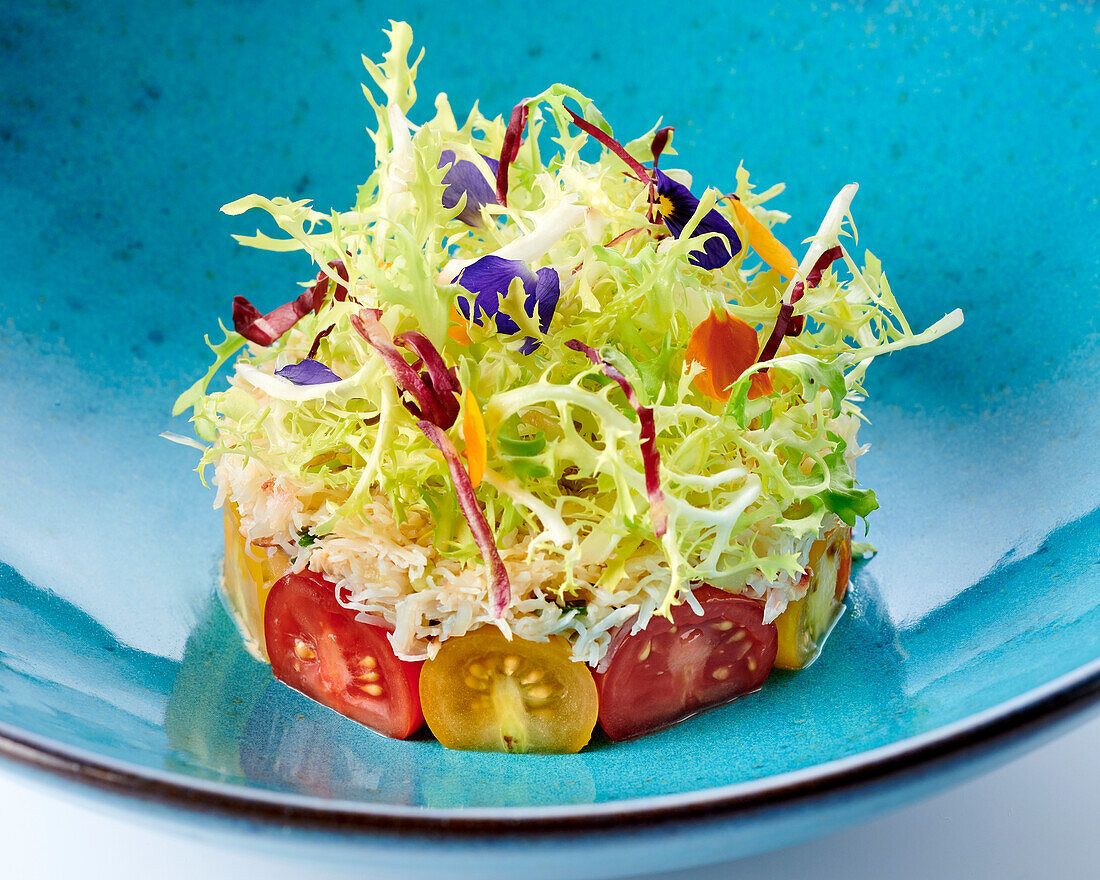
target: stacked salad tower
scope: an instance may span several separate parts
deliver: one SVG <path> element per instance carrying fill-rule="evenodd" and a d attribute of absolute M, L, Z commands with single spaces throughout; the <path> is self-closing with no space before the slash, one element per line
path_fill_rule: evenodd
<path fill-rule="evenodd" d="M 227 594 L 251 647 L 289 685 L 385 735 L 406 738 L 425 722 L 442 745 L 461 749 L 572 752 L 587 744 L 597 723 L 613 741 L 642 735 L 760 688 L 774 666 L 797 670 L 814 659 L 842 608 L 852 556 L 851 527 L 877 507 L 874 494 L 854 481 L 863 376 L 874 357 L 930 340 L 960 324 L 956 311 L 919 335 L 911 331 L 874 256 L 852 257 L 851 184 L 839 192 L 799 261 L 771 231 L 786 215 L 765 206 L 783 187 L 757 192 L 740 166 L 728 195 L 670 166 L 671 128 L 658 128 L 620 142 L 589 97 L 560 84 L 517 104 L 506 123 L 473 110 L 460 126 L 442 93 L 429 120 L 412 123 L 418 58 L 410 64 L 411 29 L 394 22 L 382 64 L 363 59 L 375 89 L 363 89 L 376 114 L 375 167 L 349 211 L 320 213 L 308 202 L 251 195 L 222 208 L 228 214 L 264 210 L 282 233 L 238 237 L 247 247 L 307 253 L 319 272 L 266 315 L 239 295 L 210 370 L 177 400 L 176 414 L 189 410 L 203 450 L 200 472 L 212 463 L 225 523 Z M 226 390 L 208 390 L 216 371 L 236 357 Z"/>

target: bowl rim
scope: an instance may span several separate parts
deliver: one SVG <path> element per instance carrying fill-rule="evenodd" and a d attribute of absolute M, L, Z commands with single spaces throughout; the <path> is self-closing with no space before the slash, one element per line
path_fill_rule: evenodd
<path fill-rule="evenodd" d="M 183 809 L 306 830 L 354 835 L 380 833 L 396 837 L 471 838 L 596 833 L 701 820 L 729 819 L 844 794 L 885 781 L 974 757 L 1027 738 L 1074 717 L 1082 720 L 1088 708 L 1100 705 L 1100 662 L 1100 657 L 1025 693 L 947 725 L 873 749 L 801 769 L 708 789 L 595 803 L 536 807 L 425 808 L 327 799 L 267 790 L 260 791 L 132 764 L 36 735 L 0 720 L 0 757 L 108 793 Z"/>

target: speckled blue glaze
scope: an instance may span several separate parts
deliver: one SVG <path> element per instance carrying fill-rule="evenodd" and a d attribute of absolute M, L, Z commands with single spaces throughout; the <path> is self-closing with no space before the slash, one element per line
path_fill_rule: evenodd
<path fill-rule="evenodd" d="M 1023 736 L 981 749 L 944 747 L 932 766 L 920 750 L 1004 717 L 1023 726 L 1029 706 L 1053 720 L 1059 699 L 1095 680 L 1100 649 L 1100 393 L 1092 376 L 1100 354 L 1097 9 L 1094 4 L 726 4 L 706 12 L 641 1 L 617 12 L 594 4 L 542 3 L 536 27 L 521 4 L 339 3 L 232 5 L 202 1 L 136 10 L 127 2 L 67 3 L 7 8 L 0 34 L 0 195 L 9 215 L 0 244 L 5 283 L 0 330 L 0 731 L 6 754 L 96 783 L 109 803 L 155 802 L 146 815 L 298 854 L 374 861 L 392 872 L 443 863 L 476 876 L 507 875 L 530 852 L 548 877 L 583 853 L 588 877 L 714 861 L 814 834 L 925 792 L 1024 746 Z M 578 756 L 505 757 L 447 752 L 431 740 L 385 741 L 276 684 L 267 668 L 246 656 L 214 592 L 221 528 L 186 450 L 156 437 L 187 426 L 168 417 L 172 400 L 208 362 L 201 340 L 238 292 L 269 308 L 311 270 L 300 258 L 248 253 L 228 237 L 252 229 L 216 209 L 245 192 L 313 198 L 320 208 L 348 205 L 371 162 L 358 53 L 378 56 L 386 17 L 408 19 L 428 51 L 419 79 L 422 103 L 444 89 L 458 112 L 478 98 L 485 113 L 502 113 L 552 80 L 570 82 L 592 95 L 620 134 L 646 130 L 659 115 L 677 127 L 678 160 L 700 183 L 729 188 L 739 159 L 759 183 L 788 182 L 776 205 L 793 215 L 782 235 L 791 244 L 811 234 L 835 190 L 854 179 L 862 185 L 854 206 L 861 242 L 881 258 L 914 327 L 962 306 L 968 322 L 948 339 L 874 364 L 860 477 L 881 499 L 870 536 L 881 552 L 856 570 L 849 609 L 819 662 L 801 675 L 775 673 L 763 692 L 652 737 L 613 746 L 599 739 Z M 625 817 L 641 809 L 659 812 L 659 836 Z M 878 778 L 867 767 L 910 760 L 915 771 Z M 552 832 L 530 830 L 547 817 L 569 820 Z M 844 772 L 854 783 L 811 793 Z"/>

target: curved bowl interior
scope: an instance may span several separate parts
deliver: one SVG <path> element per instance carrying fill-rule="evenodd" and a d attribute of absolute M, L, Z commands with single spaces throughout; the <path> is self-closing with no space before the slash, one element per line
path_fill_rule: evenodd
<path fill-rule="evenodd" d="M 583 805 L 710 789 L 849 757 L 966 719 L 1100 657 L 1099 394 L 1091 373 L 1098 353 L 1095 8 L 991 3 L 924 10 L 840 5 L 811 12 L 775 2 L 672 15 L 666 5 L 637 2 L 625 16 L 575 4 L 542 4 L 537 28 L 517 6 L 412 4 L 404 12 L 428 53 L 420 71 L 421 113 L 443 89 L 458 112 L 480 98 L 483 111 L 500 114 L 550 81 L 571 82 L 595 98 L 620 133 L 644 132 L 659 115 L 677 127 L 677 160 L 701 182 L 729 188 L 739 159 L 762 187 L 783 179 L 789 187 L 775 204 L 793 215 L 782 235 L 792 245 L 811 234 L 835 190 L 852 179 L 862 184 L 853 209 L 863 243 L 881 258 L 915 328 L 962 306 L 968 322 L 941 342 L 880 360 L 872 371 L 860 481 L 875 488 L 883 508 L 871 517 L 878 556 L 856 567 L 849 609 L 820 660 L 802 675 L 776 673 L 762 692 L 653 736 L 616 746 L 599 739 L 578 756 L 514 757 L 448 752 L 427 738 L 398 743 L 375 736 L 280 685 L 244 651 L 214 591 L 220 552 L 219 519 L 193 470 L 196 454 L 157 437 L 188 426 L 170 417 L 171 402 L 208 364 L 202 340 L 237 292 L 270 309 L 312 271 L 301 257 L 247 253 L 228 236 L 252 231 L 251 218 L 224 218 L 216 208 L 247 192 L 312 198 L 321 209 L 350 204 L 371 163 L 359 52 L 378 57 L 384 17 L 350 3 L 168 4 L 138 12 L 118 1 L 9 9 L 0 56 L 0 193 L 14 214 L 0 243 L 8 290 L 0 323 L 0 429 L 7 438 L 0 476 L 0 722 L 27 735 L 153 773 L 345 802 L 449 808 Z"/>

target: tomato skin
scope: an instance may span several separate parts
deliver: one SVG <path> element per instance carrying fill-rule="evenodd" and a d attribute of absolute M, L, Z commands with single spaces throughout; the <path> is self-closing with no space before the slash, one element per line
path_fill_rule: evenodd
<path fill-rule="evenodd" d="M 273 583 L 266 602 L 264 625 L 266 646 L 276 678 L 318 702 L 387 737 L 405 739 L 424 723 L 419 697 L 419 680 L 422 663 L 404 661 L 395 656 L 384 628 L 356 621 L 356 612 L 341 606 L 335 598 L 334 585 L 319 574 L 308 571 L 299 574 L 289 573 Z"/>
<path fill-rule="evenodd" d="M 570 644 L 561 636 L 551 636 L 547 641 L 537 642 L 515 637 L 508 641 L 496 626 L 486 626 L 443 642 L 436 657 L 426 662 L 420 684 L 421 700 L 429 729 L 445 748 L 472 751 L 575 753 L 588 743 L 597 720 L 598 697 L 592 675 L 585 664 L 572 660 Z"/>
<path fill-rule="evenodd" d="M 692 590 L 704 612 L 698 616 L 686 603 L 672 608 L 672 619 L 654 616 L 642 632 L 631 635 L 632 620 L 624 624 L 614 636 L 600 672 L 594 673 L 600 700 L 599 721 L 606 735 L 615 742 L 630 739 L 660 730 L 712 706 L 723 704 L 759 689 L 773 667 L 777 649 L 776 625 L 763 623 L 763 603 L 705 585 Z"/>

